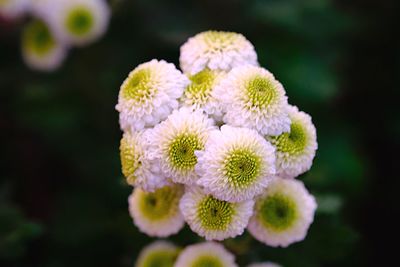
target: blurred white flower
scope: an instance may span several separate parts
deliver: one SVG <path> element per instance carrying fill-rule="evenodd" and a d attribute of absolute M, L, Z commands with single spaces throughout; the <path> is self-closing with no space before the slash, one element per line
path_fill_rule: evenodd
<path fill-rule="evenodd" d="M 281 266 L 275 263 L 269 262 L 266 262 L 262 263 L 254 263 L 247 266 L 248 267 L 281 267 Z"/>
<path fill-rule="evenodd" d="M 30 1 L 28 0 L 0 0 L 0 16 L 2 16 L 7 19 L 14 19 L 25 14 L 28 9 L 29 11 L 29 7 Z"/>
<path fill-rule="evenodd" d="M 110 17 L 110 10 L 106 0 L 54 0 L 47 6 L 48 12 L 45 13 L 48 17 L 49 25 L 58 39 L 67 44 L 78 46 L 83 46 L 91 43 L 95 41 L 103 35 L 107 29 Z M 46 1 L 40 0 L 44 3 Z"/>
<path fill-rule="evenodd" d="M 52 33 L 46 24 L 40 20 L 34 20 L 26 24 L 22 34 L 21 43 L 22 56 L 26 64 L 33 69 L 43 71 L 52 71 L 56 69 L 61 65 L 67 54 L 67 48 L 55 39 Z"/>
<path fill-rule="evenodd" d="M 182 45 L 180 51 L 180 66 L 183 72 L 192 75 L 196 74 L 206 68 L 213 70 L 221 70 L 228 71 L 235 67 L 248 64 L 253 65 L 258 65 L 257 59 L 257 55 L 252 44 L 242 35 L 234 32 L 212 31 L 208 31 L 197 34 L 193 37 L 189 38 L 187 42 Z"/>

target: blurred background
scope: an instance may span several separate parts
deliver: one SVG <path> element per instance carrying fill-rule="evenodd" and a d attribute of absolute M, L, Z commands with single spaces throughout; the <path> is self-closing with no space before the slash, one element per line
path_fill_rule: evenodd
<path fill-rule="evenodd" d="M 25 20 L 0 22 L 0 266 L 40 266 L 44 267 L 83 266 L 132 266 L 140 249 L 152 240 L 138 232 L 127 212 L 127 198 L 131 190 L 125 183 L 120 170 L 118 146 L 121 135 L 115 106 L 120 85 L 130 71 L 140 63 L 157 57 L 178 64 L 180 45 L 190 36 L 208 29 L 236 31 L 244 34 L 256 47 L 261 65 L 270 70 L 285 86 L 290 102 L 311 115 L 317 128 L 319 148 L 312 170 L 301 177 L 310 191 L 317 196 L 319 208 L 306 240 L 284 249 L 266 247 L 247 235 L 224 242 L 237 256 L 241 266 L 253 261 L 270 260 L 286 266 L 384 266 L 396 258 L 396 246 L 390 246 L 387 240 L 396 240 L 398 209 L 398 157 L 400 126 L 398 103 L 399 65 L 400 53 L 397 29 L 398 1 L 268 0 L 219 0 L 185 1 L 138 0 L 130 1 L 110 1 L 113 13 L 108 31 L 102 39 L 89 47 L 73 50 L 60 69 L 52 74 L 35 73 L 23 64 L 20 51 L 20 31 Z M 187 245 L 201 240 L 186 227 L 182 233 L 170 239 L 180 245 Z"/>

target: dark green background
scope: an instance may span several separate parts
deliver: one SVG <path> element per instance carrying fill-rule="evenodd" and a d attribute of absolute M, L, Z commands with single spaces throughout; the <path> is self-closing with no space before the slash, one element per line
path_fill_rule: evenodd
<path fill-rule="evenodd" d="M 60 70 L 49 75 L 29 70 L 22 62 L 19 49 L 20 32 L 25 20 L 12 23 L 1 20 L 0 28 L 0 265 L 53 267 L 74 266 L 131 266 L 139 250 L 151 240 L 134 227 L 127 211 L 127 198 L 131 190 L 125 183 L 120 171 L 118 113 L 114 110 L 120 85 L 131 69 L 140 63 L 156 58 L 178 63 L 180 45 L 190 36 L 207 29 L 231 30 L 242 33 L 255 45 L 261 64 L 275 74 L 286 88 L 290 103 L 311 114 L 317 128 L 319 148 L 312 170 L 301 177 L 319 202 L 319 208 L 307 239 L 286 249 L 265 247 L 247 235 L 225 243 L 238 257 L 238 262 L 243 265 L 252 261 L 269 259 L 287 266 L 386 266 L 396 255 L 396 245 L 391 245 L 384 240 L 396 240 L 398 208 L 399 114 L 398 110 L 399 46 L 396 19 L 398 15 L 397 1 L 374 1 L 370 0 L 342 1 L 316 0 L 280 1 L 232 0 L 174 1 L 137 0 L 133 1 L 111 1 L 113 16 L 107 35 L 94 45 L 72 51 Z M 186 229 L 173 239 L 177 244 L 184 245 L 201 240 Z"/>

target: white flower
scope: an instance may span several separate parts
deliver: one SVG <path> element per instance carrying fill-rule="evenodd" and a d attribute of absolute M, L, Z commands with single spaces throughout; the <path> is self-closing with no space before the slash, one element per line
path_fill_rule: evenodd
<path fill-rule="evenodd" d="M 192 111 L 186 108 L 176 110 L 163 122 L 156 126 L 149 136 L 149 141 L 152 145 L 151 155 L 160 161 L 162 171 L 175 182 L 188 184 L 192 184 L 196 182 L 198 178 L 195 168 L 197 162 L 197 158 L 193 151 L 203 149 L 208 137 L 210 131 L 216 128 L 213 121 L 209 118 L 200 110 Z"/>
<path fill-rule="evenodd" d="M 153 192 L 146 192 L 138 188 L 134 189 L 128 200 L 129 204 L 129 211 L 134 223 L 140 230 L 142 232 L 150 236 L 161 237 L 166 237 L 176 233 L 184 227 L 184 220 L 179 209 L 179 202 L 184 192 L 183 186 L 179 185 L 172 185 L 160 188 Z"/>
<path fill-rule="evenodd" d="M 282 134 L 278 136 L 266 136 L 267 140 L 276 147 L 276 164 L 277 174 L 282 177 L 289 178 L 295 177 L 307 171 L 311 168 L 312 164 L 317 148 L 316 131 L 315 127 L 312 123 L 311 118 L 308 114 L 298 110 L 298 108 L 294 106 L 289 106 L 289 116 L 292 122 L 290 128 L 290 132 Z"/>
<path fill-rule="evenodd" d="M 286 247 L 292 243 L 300 241 L 304 239 L 310 225 L 313 221 L 314 215 L 317 205 L 314 197 L 308 193 L 302 182 L 294 179 L 275 178 L 269 185 L 266 190 L 256 201 L 254 214 L 249 223 L 248 228 L 249 232 L 259 241 L 271 246 L 277 246 Z"/>
<path fill-rule="evenodd" d="M 198 163 L 196 169 L 200 176 L 200 178 L 197 183 L 204 187 L 205 191 L 222 200 L 237 202 L 250 199 L 259 194 L 267 187 L 269 180 L 275 175 L 275 148 L 270 144 L 254 130 L 243 128 L 239 128 L 223 125 L 220 131 L 216 130 L 211 132 L 208 140 L 203 151 L 195 151 L 198 158 Z"/>
<path fill-rule="evenodd" d="M 188 187 L 180 202 L 180 209 L 186 221 L 192 230 L 207 240 L 223 240 L 227 238 L 234 237 L 242 234 L 247 225 L 253 210 L 254 201 L 250 200 L 241 202 L 233 203 L 216 199 L 216 198 L 211 195 L 206 194 L 198 187 L 193 186 Z"/>
<path fill-rule="evenodd" d="M 164 241 L 156 241 L 143 249 L 138 256 L 137 260 L 134 267 L 146 267 L 155 266 L 170 267 L 174 267 L 174 264 L 179 253 L 179 248 L 168 242 Z"/>
<path fill-rule="evenodd" d="M 24 14 L 29 8 L 29 0 L 0 0 L 0 17 L 2 16 L 8 19 L 14 19 Z"/>
<path fill-rule="evenodd" d="M 249 267 L 281 267 L 281 266 L 275 263 L 269 262 L 266 262 L 262 263 L 254 263 L 247 266 Z"/>
<path fill-rule="evenodd" d="M 195 74 L 206 68 L 213 70 L 223 70 L 228 71 L 235 67 L 247 64 L 254 65 L 258 65 L 257 59 L 257 55 L 252 44 L 242 35 L 234 32 L 212 31 L 208 31 L 197 34 L 193 37 L 189 38 L 187 42 L 183 44 L 180 50 L 180 66 L 183 71 L 191 75 Z"/>
<path fill-rule="evenodd" d="M 227 75 L 225 79 L 218 84 L 213 92 L 213 96 L 220 101 L 223 106 L 226 113 L 223 119 L 225 123 L 233 126 L 250 128 L 257 130 L 260 134 L 267 135 L 277 135 L 290 130 L 290 120 L 287 113 L 287 98 L 283 87 L 274 77 L 270 72 L 261 67 L 249 66 L 242 66 L 234 69 Z"/>
<path fill-rule="evenodd" d="M 56 2 L 61 0 L 30 0 L 30 13 L 37 17 L 39 17 L 45 20 L 47 20 L 50 13 L 53 12 L 54 8 L 53 7 Z"/>
<path fill-rule="evenodd" d="M 44 71 L 51 71 L 57 69 L 61 65 L 67 54 L 67 48 L 55 39 L 48 27 L 43 21 L 37 20 L 33 20 L 26 25 L 22 34 L 21 46 L 23 59 L 27 65 L 33 69 Z"/>
<path fill-rule="evenodd" d="M 220 244 L 212 242 L 205 242 L 186 247 L 180 254 L 176 262 L 174 267 L 201 267 L 205 266 L 210 267 L 239 267 L 235 262 L 234 256 L 229 252 Z"/>
<path fill-rule="evenodd" d="M 220 103 L 212 96 L 212 92 L 217 84 L 225 77 L 226 73 L 222 71 L 216 70 L 211 70 L 207 68 L 199 72 L 194 75 L 188 76 L 191 82 L 186 88 L 181 99 L 181 106 L 187 107 L 193 109 L 202 109 L 209 115 L 213 118 L 218 121 L 222 121 L 222 109 Z"/>
<path fill-rule="evenodd" d="M 152 60 L 148 62 L 141 64 L 132 71 L 122 85 L 119 94 L 118 104 L 116 108 L 120 113 L 120 125 L 122 129 L 140 130 L 146 127 L 151 127 L 168 117 L 171 112 L 178 107 L 178 100 L 181 96 L 185 87 L 189 84 L 188 78 L 176 69 L 174 65 L 163 60 Z"/>
<path fill-rule="evenodd" d="M 170 184 L 170 182 L 161 171 L 158 161 L 148 158 L 148 150 L 149 146 L 146 137 L 150 130 L 135 132 L 125 132 L 120 143 L 120 155 L 122 171 L 126 179 L 128 184 L 139 187 L 146 191 L 153 191 L 156 189 Z"/>
<path fill-rule="evenodd" d="M 104 34 L 107 29 L 110 17 L 110 10 L 106 1 L 102 0 L 53 0 L 48 7 L 50 11 L 45 13 L 48 15 L 49 24 L 56 36 L 66 44 L 69 44 L 79 46 L 83 46 L 93 42 L 100 38 Z"/>

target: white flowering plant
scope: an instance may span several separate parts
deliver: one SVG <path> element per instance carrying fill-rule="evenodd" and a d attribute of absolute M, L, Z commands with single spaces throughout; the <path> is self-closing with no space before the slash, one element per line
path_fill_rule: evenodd
<path fill-rule="evenodd" d="M 133 192 L 129 199 L 129 210 L 134 223 L 141 232 L 153 237 L 167 237 L 178 232 L 186 222 L 193 232 L 206 239 L 206 243 L 189 246 L 181 252 L 175 261 L 166 266 L 192 267 L 211 266 L 222 267 L 237 266 L 232 255 L 216 242 L 242 235 L 246 229 L 257 240 L 267 245 L 284 247 L 304 239 L 313 220 L 317 205 L 315 199 L 297 177 L 310 169 L 317 149 L 316 130 L 309 115 L 289 103 L 284 87 L 271 72 L 260 66 L 254 46 L 242 34 L 219 31 L 206 31 L 191 37 L 180 49 L 180 70 L 166 61 L 153 59 L 134 68 L 122 84 L 116 109 L 119 113 L 120 128 L 124 132 L 120 147 L 122 170 L 128 184 L 134 186 Z M 271 262 L 251 266 L 275 266 Z M 141 258 L 136 266 L 143 266 Z"/>

